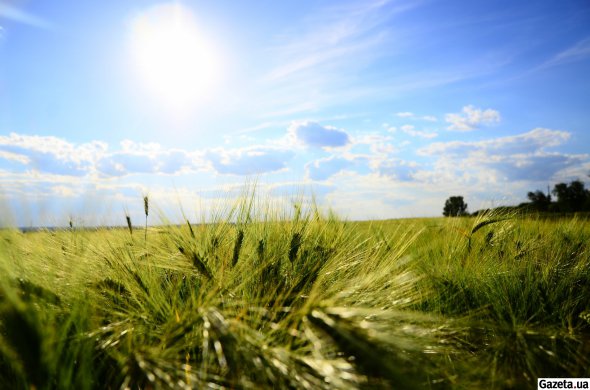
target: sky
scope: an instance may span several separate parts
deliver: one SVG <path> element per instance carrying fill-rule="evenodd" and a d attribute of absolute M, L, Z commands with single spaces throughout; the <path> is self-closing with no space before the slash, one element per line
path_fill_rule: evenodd
<path fill-rule="evenodd" d="M 85 2 L 0 0 L 0 206 L 3 222 L 21 226 L 65 225 L 70 219 L 85 225 L 124 223 L 124 211 L 141 218 L 144 194 L 171 222 L 183 217 L 196 218 L 221 202 L 240 197 L 245 186 L 255 184 L 260 198 L 287 204 L 294 198 L 309 199 L 349 220 L 439 216 L 447 197 L 461 194 L 471 210 L 526 202 L 526 192 L 577 179 L 590 183 L 590 3 L 586 1 L 369 1 L 185 1 L 167 2 L 144 0 Z"/>

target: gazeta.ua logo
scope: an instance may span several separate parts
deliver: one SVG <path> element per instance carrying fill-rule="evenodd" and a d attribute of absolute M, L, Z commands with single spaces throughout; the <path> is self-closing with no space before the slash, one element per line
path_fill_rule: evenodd
<path fill-rule="evenodd" d="M 537 389 L 590 389 L 590 378 L 538 378 Z"/>

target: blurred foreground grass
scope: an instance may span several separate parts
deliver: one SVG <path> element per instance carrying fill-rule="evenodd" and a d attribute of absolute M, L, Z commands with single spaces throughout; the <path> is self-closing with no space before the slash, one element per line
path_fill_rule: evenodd
<path fill-rule="evenodd" d="M 313 207 L 296 206 L 290 216 L 253 206 L 252 197 L 216 214 L 213 223 L 152 227 L 133 235 L 130 229 L 67 230 L 24 233 L 12 229 L 0 232 L 0 382 L 3 388 L 110 388 L 306 388 L 536 388 L 536 377 L 590 377 L 590 225 L 587 220 L 574 218 L 555 220 L 489 214 L 473 218 L 443 218 L 370 222 L 344 222 Z"/>

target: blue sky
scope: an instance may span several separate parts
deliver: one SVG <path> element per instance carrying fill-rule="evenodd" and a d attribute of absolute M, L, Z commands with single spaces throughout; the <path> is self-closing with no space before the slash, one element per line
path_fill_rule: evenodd
<path fill-rule="evenodd" d="M 244 183 L 256 180 L 260 193 L 269 199 L 286 200 L 290 194 L 314 193 L 318 202 L 351 219 L 439 216 L 446 197 L 463 194 L 471 210 L 526 201 L 526 192 L 576 178 L 589 182 L 590 169 L 590 6 L 587 1 L 337 1 L 259 2 L 203 1 L 161 2 L 151 1 L 53 2 L 0 0 L 0 191 L 3 207 L 11 210 L 12 224 L 64 224 L 71 216 L 86 224 L 117 223 L 124 209 L 141 214 L 141 195 L 148 193 L 164 213 L 174 220 L 181 209 L 191 216 L 237 194 Z"/>

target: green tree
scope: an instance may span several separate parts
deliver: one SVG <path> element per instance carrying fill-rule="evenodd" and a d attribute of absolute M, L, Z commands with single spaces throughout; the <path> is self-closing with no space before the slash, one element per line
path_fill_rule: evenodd
<path fill-rule="evenodd" d="M 559 183 L 554 186 L 553 193 L 557 198 L 557 207 L 560 212 L 572 212 L 588 210 L 590 203 L 590 191 L 585 189 L 584 183 L 579 180 L 575 180 L 568 184 L 564 183 Z"/>
<path fill-rule="evenodd" d="M 545 194 L 541 191 L 538 190 L 534 192 L 528 192 L 527 196 L 530 201 L 530 207 L 535 210 L 540 211 L 548 211 L 551 204 L 551 194 Z"/>
<path fill-rule="evenodd" d="M 464 201 L 463 196 L 450 196 L 445 202 L 443 213 L 444 216 L 462 216 L 467 214 L 467 205 Z"/>

